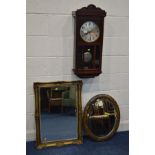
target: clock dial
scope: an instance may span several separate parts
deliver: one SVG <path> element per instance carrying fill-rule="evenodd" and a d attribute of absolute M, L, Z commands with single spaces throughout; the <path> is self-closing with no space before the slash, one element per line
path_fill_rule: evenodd
<path fill-rule="evenodd" d="M 100 33 L 99 28 L 95 23 L 91 21 L 88 21 L 86 22 L 81 26 L 80 31 L 80 35 L 82 39 L 86 42 L 92 42 L 96 41 L 99 37 Z"/>

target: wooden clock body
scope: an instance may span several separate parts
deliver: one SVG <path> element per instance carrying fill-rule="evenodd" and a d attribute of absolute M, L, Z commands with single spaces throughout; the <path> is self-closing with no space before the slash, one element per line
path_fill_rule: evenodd
<path fill-rule="evenodd" d="M 104 17 L 106 16 L 106 12 L 103 10 L 91 4 L 87 7 L 82 7 L 84 8 L 79 9 L 75 12 L 73 12 L 75 27 L 75 37 L 74 41 L 75 41 L 74 45 L 75 49 L 75 56 L 74 54 L 75 62 L 73 72 L 79 77 L 84 78 L 88 78 L 92 77 L 97 76 L 101 73 L 102 73 L 101 69 L 102 63 L 102 48 L 103 42 L 104 22 Z M 95 41 L 89 42 L 83 40 L 80 34 L 80 30 L 83 24 L 87 22 L 92 22 L 96 24 L 99 29 L 99 37 Z M 88 56 L 89 61 L 85 61 L 87 57 L 85 59 L 85 56 Z"/>

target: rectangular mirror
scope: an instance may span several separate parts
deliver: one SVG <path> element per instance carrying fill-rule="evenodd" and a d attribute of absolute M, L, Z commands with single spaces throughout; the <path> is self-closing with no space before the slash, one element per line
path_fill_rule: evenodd
<path fill-rule="evenodd" d="M 60 146 L 70 144 L 81 144 L 82 142 L 82 116 L 81 95 L 82 81 L 76 81 L 66 82 L 62 81 L 62 82 L 40 83 L 38 82 L 34 83 L 35 99 L 35 109 L 36 131 L 36 140 L 37 148 L 41 148 L 53 146 Z"/>

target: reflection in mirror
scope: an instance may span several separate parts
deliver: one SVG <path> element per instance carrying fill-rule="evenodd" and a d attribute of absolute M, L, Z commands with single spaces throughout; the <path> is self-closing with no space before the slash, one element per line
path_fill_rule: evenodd
<path fill-rule="evenodd" d="M 82 111 L 81 100 L 81 93 L 82 81 L 72 81 L 70 82 L 64 82 L 42 83 L 34 83 L 35 95 L 36 107 L 36 111 L 35 115 L 36 119 L 36 137 L 37 147 L 40 148 L 51 146 L 60 146 L 68 144 L 81 144 L 82 142 L 82 138 L 81 115 Z"/>
<path fill-rule="evenodd" d="M 88 113 L 88 123 L 89 129 L 90 127 L 92 131 L 95 135 L 100 136 L 104 136 L 108 134 L 112 129 L 114 125 L 115 121 L 115 111 L 113 105 L 109 102 L 104 101 L 99 99 L 97 99 L 95 103 L 90 106 Z"/>
<path fill-rule="evenodd" d="M 73 139 L 77 137 L 77 127 L 76 108 L 76 92 L 75 85 L 71 86 L 61 86 L 46 88 L 42 88 L 40 89 L 41 103 L 41 141 L 46 143 L 47 141 L 56 140 L 69 139 Z"/>
<path fill-rule="evenodd" d="M 89 136 L 96 140 L 105 140 L 111 137 L 117 129 L 118 128 L 120 115 L 119 109 L 117 104 L 115 100 L 111 97 L 107 95 L 97 95 L 90 100 L 86 106 L 84 113 L 84 124 Z"/>

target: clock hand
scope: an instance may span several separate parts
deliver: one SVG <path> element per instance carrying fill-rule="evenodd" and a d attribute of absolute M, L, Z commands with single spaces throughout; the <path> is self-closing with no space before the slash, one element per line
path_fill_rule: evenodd
<path fill-rule="evenodd" d="M 86 35 L 90 33 L 91 32 L 87 31 L 88 32 L 83 35 Z"/>
<path fill-rule="evenodd" d="M 94 31 L 96 27 L 93 28 L 85 33 L 84 34 L 86 35 Z"/>
<path fill-rule="evenodd" d="M 92 30 L 89 30 L 91 31 L 86 31 L 88 32 L 84 33 L 85 35 L 89 34 Z"/>

